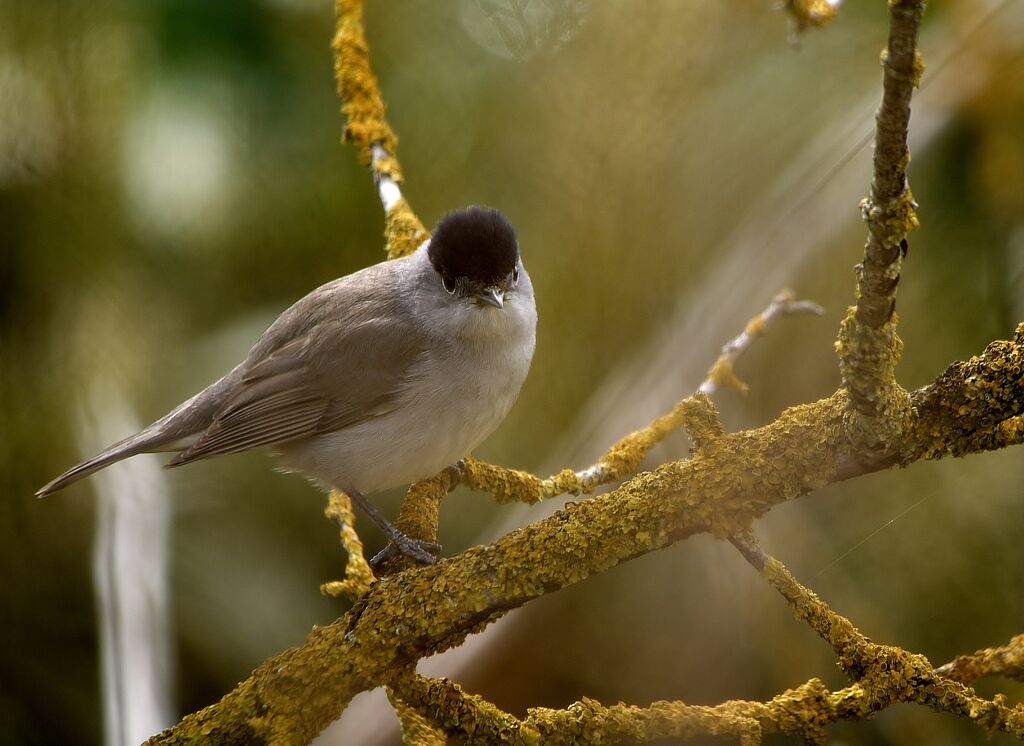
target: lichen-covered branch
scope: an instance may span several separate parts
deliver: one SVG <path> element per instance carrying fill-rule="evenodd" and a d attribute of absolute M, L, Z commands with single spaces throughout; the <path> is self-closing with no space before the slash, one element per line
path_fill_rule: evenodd
<path fill-rule="evenodd" d="M 338 524 L 341 543 L 347 554 L 346 576 L 345 580 L 328 582 L 321 585 L 321 592 L 327 595 L 336 596 L 344 595 L 354 600 L 365 593 L 375 580 L 373 573 L 363 554 L 363 545 L 354 528 L 354 514 L 349 496 L 342 492 L 336 490 L 331 492 L 325 512 L 326 517 Z"/>
<path fill-rule="evenodd" d="M 431 722 L 403 700 L 395 691 L 393 687 L 389 685 L 386 689 L 388 699 L 400 721 L 402 731 L 403 743 L 409 746 L 446 746 L 447 739 L 444 733 L 434 726 Z"/>
<path fill-rule="evenodd" d="M 1007 645 L 979 650 L 971 654 L 959 656 L 952 661 L 937 668 L 935 672 L 956 681 L 968 684 L 980 678 L 991 676 L 1000 676 L 1024 682 L 1024 633 L 1012 638 Z"/>
<path fill-rule="evenodd" d="M 760 743 L 761 727 L 757 720 L 724 707 L 693 706 L 680 702 L 656 702 L 644 708 L 622 704 L 607 706 L 588 698 L 562 709 L 531 708 L 523 720 L 512 716 L 481 697 L 467 693 L 457 684 L 446 679 L 431 679 L 406 673 L 395 685 L 405 706 L 414 709 L 446 734 L 468 744 L 532 744 L 550 746 L 648 741 L 663 738 L 684 738 L 700 735 L 738 735 L 742 744 Z"/>
<path fill-rule="evenodd" d="M 627 560 L 703 531 L 726 538 L 741 533 L 751 521 L 779 504 L 851 473 L 839 471 L 840 464 L 857 463 L 863 474 L 869 467 L 854 458 L 845 427 L 846 395 L 842 391 L 825 400 L 788 409 L 775 422 L 758 429 L 721 435 L 705 445 L 689 460 L 672 462 L 638 475 L 610 493 L 570 505 L 550 517 L 516 531 L 487 546 L 476 547 L 431 566 L 413 569 L 380 579 L 339 622 L 313 631 L 304 645 L 271 658 L 218 703 L 186 718 L 152 743 L 185 743 L 201 737 L 209 743 L 229 743 L 242 736 L 248 743 L 304 743 L 338 717 L 354 694 L 387 682 L 394 672 L 425 656 L 458 645 L 465 636 L 533 598 L 576 583 Z M 906 458 L 964 453 L 988 444 L 969 429 L 972 422 L 983 430 L 1024 413 L 1024 392 L 1020 383 L 1024 351 L 1023 324 L 1012 341 L 991 344 L 981 356 L 948 369 L 935 385 L 956 393 L 964 404 L 959 429 L 945 434 L 932 406 L 915 409 L 918 419 L 908 431 Z M 927 387 L 914 394 L 919 401 L 928 402 L 937 394 Z"/>
<path fill-rule="evenodd" d="M 463 482 L 471 488 L 489 493 L 500 502 L 517 502 L 535 503 L 547 498 L 563 495 L 591 494 L 598 486 L 619 480 L 635 471 L 653 446 L 678 429 L 686 428 L 697 445 L 722 433 L 717 411 L 705 394 L 696 394 L 677 403 L 670 412 L 655 419 L 646 427 L 629 434 L 618 441 L 592 466 L 580 472 L 566 469 L 546 479 L 542 479 L 528 472 L 494 465 L 467 458 Z"/>
<path fill-rule="evenodd" d="M 907 141 L 911 95 L 921 75 L 921 61 L 915 45 L 924 6 L 924 0 L 893 0 L 889 4 L 889 37 L 887 50 L 883 55 L 883 98 L 876 116 L 876 126 L 873 177 L 869 196 L 860 205 L 869 233 L 863 260 L 858 266 L 857 304 L 844 321 L 836 344 L 844 386 L 851 396 L 851 436 L 871 448 L 884 449 L 899 439 L 907 420 L 909 400 L 906 392 L 896 383 L 895 371 L 903 344 L 896 333 L 895 300 L 903 260 L 908 249 L 906 235 L 918 225 L 913 198 L 907 180 L 906 170 L 910 159 Z"/>
<path fill-rule="evenodd" d="M 883 98 L 876 115 L 876 130 L 871 191 L 862 208 L 869 232 L 864 259 L 858 270 L 857 322 L 870 328 L 881 328 L 892 316 L 901 263 L 907 248 L 905 236 L 918 225 L 906 172 L 910 157 L 907 144 L 911 96 L 921 77 L 922 67 L 916 45 L 918 32 L 925 5 L 924 0 L 894 0 L 888 4 L 890 17 L 888 45 L 883 55 Z"/>
<path fill-rule="evenodd" d="M 402 504 L 396 526 L 404 534 L 411 537 L 436 544 L 438 540 L 438 526 L 441 501 L 461 481 L 466 465 L 461 462 L 448 468 L 431 478 L 412 484 L 408 490 Z M 415 561 L 399 552 L 389 554 L 385 552 L 373 559 L 379 575 L 387 575 L 415 565 Z M 378 559 L 383 560 L 381 564 L 377 566 Z"/>
<path fill-rule="evenodd" d="M 853 626 L 851 622 L 835 612 L 811 591 L 799 583 L 779 561 L 765 554 L 749 535 L 740 534 L 729 539 L 740 552 L 786 600 L 796 617 L 805 621 L 820 637 L 831 645 L 837 656 L 839 666 L 853 682 L 863 678 L 874 653 L 875 646 Z"/>
<path fill-rule="evenodd" d="M 780 561 L 764 554 L 749 536 L 739 535 L 730 539 L 743 555 L 784 598 L 797 618 L 805 621 L 836 652 L 839 667 L 860 690 L 856 709 L 844 717 L 868 718 L 872 713 L 899 702 L 912 702 L 924 705 L 938 712 L 946 712 L 972 720 L 989 732 L 999 729 L 1024 739 L 1024 706 L 1008 707 L 1003 696 L 988 700 L 978 696 L 973 690 L 935 669 L 923 655 L 915 654 L 894 646 L 876 644 L 859 632 L 850 621 L 833 610 L 813 592 L 798 582 Z"/>
<path fill-rule="evenodd" d="M 734 366 L 739 357 L 751 346 L 756 339 L 764 335 L 772 323 L 779 317 L 802 314 L 822 315 L 825 311 L 821 306 L 810 301 L 799 301 L 791 290 L 784 290 L 775 296 L 767 308 L 748 322 L 743 332 L 724 345 L 718 358 L 708 371 L 707 377 L 697 390 L 710 396 L 722 387 L 732 388 L 745 394 L 750 388 L 736 375 Z"/>
<path fill-rule="evenodd" d="M 363 28 L 363 0 L 336 0 L 335 5 L 337 24 L 332 46 L 335 53 L 335 76 L 346 124 L 343 137 L 355 147 L 363 165 L 371 165 L 373 144 L 378 144 L 388 153 L 396 153 L 397 137 L 384 118 L 385 107 L 376 77 L 371 70 L 368 47 Z M 403 180 L 397 158 L 380 159 L 374 169 L 386 174 L 398 183 Z"/>
<path fill-rule="evenodd" d="M 898 465 L 904 466 L 919 460 L 928 460 L 994 450 L 1024 441 L 1024 324 L 1017 327 L 1013 340 L 995 340 L 980 354 L 967 360 L 953 363 L 932 383 L 910 394 L 912 416 L 899 446 L 885 453 L 853 450 L 840 457 L 837 479 L 842 480 Z"/>
<path fill-rule="evenodd" d="M 402 196 L 399 186 L 404 178 L 397 156 L 397 137 L 385 119 L 385 109 L 378 82 L 370 66 L 368 49 L 363 24 L 363 0 L 335 0 L 336 30 L 332 45 L 335 53 L 335 75 L 343 114 L 347 122 L 343 138 L 354 145 L 362 163 L 370 167 L 385 211 L 385 235 L 388 258 L 395 258 L 409 254 L 430 236 L 428 232 Z"/>
<path fill-rule="evenodd" d="M 827 742 L 826 726 L 842 720 L 866 720 L 894 703 L 918 703 L 939 711 L 962 714 L 988 731 L 1002 730 L 1020 737 L 1024 734 L 1024 706 L 1009 708 L 1001 697 L 986 701 L 961 684 L 940 681 L 936 674 L 921 671 L 922 657 L 894 648 L 875 646 L 879 652 L 874 661 L 881 675 L 867 676 L 845 688 L 829 692 L 817 678 L 764 702 L 735 700 L 712 706 L 699 706 L 677 701 L 659 701 L 646 706 L 605 705 L 588 698 L 562 709 L 532 708 L 520 720 L 479 696 L 467 693 L 459 685 L 446 679 L 430 679 L 407 672 L 397 677 L 392 684 L 403 712 L 413 711 L 432 726 L 465 744 L 591 744 L 629 742 L 638 743 L 667 738 L 686 738 L 703 735 L 732 735 L 743 744 L 759 744 L 764 735 L 779 733 L 796 736 L 811 744 Z"/>
<path fill-rule="evenodd" d="M 152 739 L 152 743 L 305 744 L 340 715 L 355 694 L 382 685 L 394 686 L 405 725 L 436 741 L 437 734 L 411 711 L 463 737 L 500 742 L 511 732 L 518 743 L 574 743 L 584 739 L 648 738 L 652 734 L 734 733 L 753 744 L 762 733 L 782 732 L 820 743 L 830 722 L 865 718 L 895 702 L 915 702 L 1024 737 L 1024 706 L 1009 708 L 1003 699 L 985 700 L 951 677 L 935 671 L 923 656 L 872 642 L 795 580 L 782 565 L 742 540 L 752 522 L 779 504 L 832 482 L 898 464 L 990 449 L 1021 440 L 1024 411 L 1024 324 L 1011 340 L 991 344 L 980 356 L 952 366 L 932 384 L 909 395 L 895 381 L 900 346 L 892 308 L 907 233 L 916 222 L 906 176 L 906 134 L 910 92 L 921 71 L 914 46 L 923 3 L 891 0 L 889 48 L 876 142 L 875 176 L 865 210 L 870 235 L 859 277 L 858 305 L 845 320 L 837 343 L 845 387 L 827 399 L 789 409 L 765 427 L 724 434 L 711 402 L 702 393 L 682 401 L 672 412 L 615 447 L 596 465 L 598 474 L 563 472 L 546 482 L 513 472 L 469 461 L 465 481 L 511 499 L 592 486 L 589 480 L 635 471 L 650 446 L 677 426 L 689 428 L 697 446 L 692 456 L 637 475 L 605 495 L 570 504 L 552 516 L 436 564 L 385 576 L 368 586 L 344 618 L 311 632 L 304 644 L 267 660 L 223 699 Z M 641 708 L 584 701 L 563 710 L 533 709 L 521 721 L 449 683 L 418 678 L 409 672 L 418 659 L 451 648 L 515 607 L 698 533 L 732 538 L 793 607 L 836 651 L 852 685 L 832 693 L 815 679 L 768 702 L 727 702 L 711 708 L 667 702 Z M 394 135 L 384 120 L 379 90 L 369 67 L 359 0 L 338 0 L 338 80 L 348 124 L 346 135 L 372 167 L 386 208 L 389 255 L 405 253 L 427 234 L 400 197 Z M 443 475 L 413 488 L 411 502 L 399 522 L 410 533 L 436 531 L 436 506 L 450 486 Z"/>

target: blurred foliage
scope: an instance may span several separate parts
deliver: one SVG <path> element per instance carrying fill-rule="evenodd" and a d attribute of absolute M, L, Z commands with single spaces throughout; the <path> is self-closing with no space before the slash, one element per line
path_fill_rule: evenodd
<path fill-rule="evenodd" d="M 99 444 L 80 442 L 85 403 L 99 384 L 117 389 L 142 419 L 154 419 L 228 369 L 279 311 L 314 286 L 381 259 L 381 211 L 368 177 L 338 140 L 341 126 L 331 73 L 332 8 L 309 0 L 0 1 L 0 476 L 0 564 L 5 570 L 0 605 L 0 742 L 77 744 L 102 740 L 90 563 L 94 499 L 88 481 L 41 503 L 30 497 L 36 488 Z M 730 335 L 780 288 L 756 283 L 781 255 L 727 241 L 737 225 L 760 219 L 757 208 L 789 165 L 807 157 L 824 177 L 847 153 L 807 154 L 815 136 L 848 127 L 863 133 L 879 90 L 878 51 L 884 42 L 884 3 L 848 3 L 826 30 L 805 34 L 798 52 L 786 43 L 787 21 L 766 2 L 544 2 L 512 34 L 502 33 L 484 0 L 371 2 L 366 25 L 407 177 L 406 195 L 428 225 L 452 207 L 475 202 L 497 205 L 515 221 L 538 294 L 541 326 L 533 371 L 509 420 L 477 456 L 536 471 L 583 465 L 606 446 L 593 423 L 614 421 L 622 432 L 645 422 L 640 390 L 600 394 L 663 333 L 669 314 L 739 255 L 734 295 L 708 298 L 698 311 L 709 320 L 734 319 Z M 681 698 L 694 703 L 769 696 L 814 676 L 839 684 L 830 655 L 729 547 L 701 538 L 535 602 L 505 625 L 464 683 L 513 712 L 590 696 L 606 702 Z M 870 636 L 927 654 L 935 664 L 1020 633 L 1024 616 L 1020 453 L 1011 451 L 866 477 L 776 510 L 760 526 L 766 548 Z M 944 0 L 930 7 L 921 48 L 935 80 L 939 128 L 915 154 L 910 176 L 921 208 L 899 299 L 906 353 L 899 375 L 912 388 L 1011 329 L 1024 315 L 1024 10 L 1013 1 Z M 319 493 L 252 454 L 166 473 L 175 497 L 173 589 L 178 653 L 178 708 L 189 712 L 215 699 L 264 658 L 343 612 L 342 602 L 317 595 L 318 583 L 339 576 L 343 561 Z M 831 342 L 851 293 L 864 235 L 855 209 L 866 179 L 841 215 L 814 211 L 814 180 L 794 190 L 792 224 L 835 223 L 834 245 L 806 250 L 788 284 L 830 308 L 826 319 L 789 321 L 740 363 L 749 396 L 722 395 L 721 407 L 732 428 L 764 423 L 787 405 L 829 394 L 839 382 Z M 836 739 L 887 742 L 979 740 L 969 725 L 898 707 L 871 723 L 833 729 Z M 449 553 L 481 540 L 506 510 L 463 490 L 443 506 L 442 539 Z M 674 352 L 679 396 L 693 389 L 726 336 L 706 333 Z M 662 455 L 684 453 L 685 438 L 664 444 Z M 370 553 L 382 539 L 363 527 Z M 995 4 L 992 20 L 966 33 Z M 394 512 L 397 493 L 379 499 Z"/>

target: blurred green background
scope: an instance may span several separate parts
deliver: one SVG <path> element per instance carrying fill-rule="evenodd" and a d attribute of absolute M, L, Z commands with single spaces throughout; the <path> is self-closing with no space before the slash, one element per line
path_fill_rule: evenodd
<path fill-rule="evenodd" d="M 509 2 L 393 0 L 368 3 L 367 34 L 408 179 L 404 194 L 429 226 L 451 207 L 480 202 L 501 208 L 517 226 L 539 305 L 538 345 L 531 374 L 509 419 L 475 456 L 541 472 L 588 465 L 609 444 L 695 388 L 720 347 L 784 285 L 828 307 L 824 319 L 787 319 L 738 366 L 753 390 L 716 398 L 730 428 L 767 423 L 785 406 L 826 396 L 839 384 L 832 340 L 847 303 L 865 236 L 856 205 L 867 189 L 871 149 L 862 147 L 879 95 L 886 3 L 848 2 L 833 25 L 788 44 L 788 20 L 765 0 L 719 2 L 524 0 L 518 21 L 500 14 Z M 230 368 L 278 312 L 318 284 L 382 259 L 381 210 L 367 172 L 338 140 L 341 127 L 329 49 L 334 9 L 324 0 L 0 1 L 0 568 L 0 743 L 92 744 L 104 741 L 93 560 L 99 480 L 90 479 L 42 502 L 32 492 L 72 463 L 165 412 Z M 421 670 L 448 674 L 517 714 L 534 705 L 563 706 L 586 695 L 606 702 L 684 699 L 692 704 L 771 696 L 815 676 L 842 686 L 832 655 L 728 547 L 705 536 L 648 556 L 530 605 Z M 929 70 L 914 106 L 911 179 L 921 210 L 898 300 L 906 349 L 900 379 L 915 388 L 1024 321 L 1024 6 L 1016 0 L 936 0 L 928 10 L 921 44 Z M 1015 450 L 863 477 L 776 509 L 756 527 L 769 551 L 874 639 L 924 653 L 936 664 L 1024 631 L 1024 462 Z M 346 602 L 320 597 L 317 584 L 340 576 L 345 562 L 319 493 L 256 454 L 205 462 L 153 477 L 170 498 L 169 590 L 173 712 L 179 715 L 211 703 L 267 657 L 345 612 Z M 903 705 L 864 723 L 833 727 L 836 743 L 982 743 L 980 728 Z M 448 555 L 541 515 L 460 490 L 443 507 L 441 539 Z M 361 697 L 322 743 L 395 743 L 398 731 L 378 693 Z M 686 455 L 682 434 L 659 447 L 650 462 Z M 979 691 L 1021 699 L 1022 685 L 982 681 Z M 368 553 L 381 548 L 381 537 L 361 520 Z M 377 499 L 394 516 L 400 491 Z"/>

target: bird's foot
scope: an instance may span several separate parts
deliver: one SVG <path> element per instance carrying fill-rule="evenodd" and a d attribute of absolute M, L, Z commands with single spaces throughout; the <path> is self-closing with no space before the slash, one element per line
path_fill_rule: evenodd
<path fill-rule="evenodd" d="M 394 534 L 389 536 L 390 540 L 389 544 L 372 558 L 369 563 L 375 573 L 389 560 L 399 556 L 405 556 L 420 564 L 429 565 L 436 563 L 438 555 L 442 548 L 440 544 L 424 540 L 414 539 L 396 530 Z"/>
<path fill-rule="evenodd" d="M 387 560 L 400 555 L 407 557 L 420 564 L 430 565 L 436 563 L 436 555 L 440 553 L 442 546 L 433 542 L 410 538 L 391 523 L 359 492 L 351 491 L 347 493 L 355 503 L 359 505 L 390 541 L 387 547 L 372 558 L 369 564 L 375 573 L 382 567 Z"/>
<path fill-rule="evenodd" d="M 461 459 L 453 464 L 445 468 L 444 472 L 451 476 L 451 489 L 453 490 L 461 481 L 467 470 L 467 465 L 464 459 Z"/>

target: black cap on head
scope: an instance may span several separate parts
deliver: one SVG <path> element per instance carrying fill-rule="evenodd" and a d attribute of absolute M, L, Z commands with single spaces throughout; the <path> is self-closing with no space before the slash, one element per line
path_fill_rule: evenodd
<path fill-rule="evenodd" d="M 436 271 L 454 279 L 465 279 L 479 284 L 490 285 L 505 279 L 515 269 L 519 255 L 518 243 L 515 230 L 509 221 L 497 210 L 489 207 L 472 206 L 448 212 L 438 223 L 431 238 L 428 253 L 431 262 Z"/>

